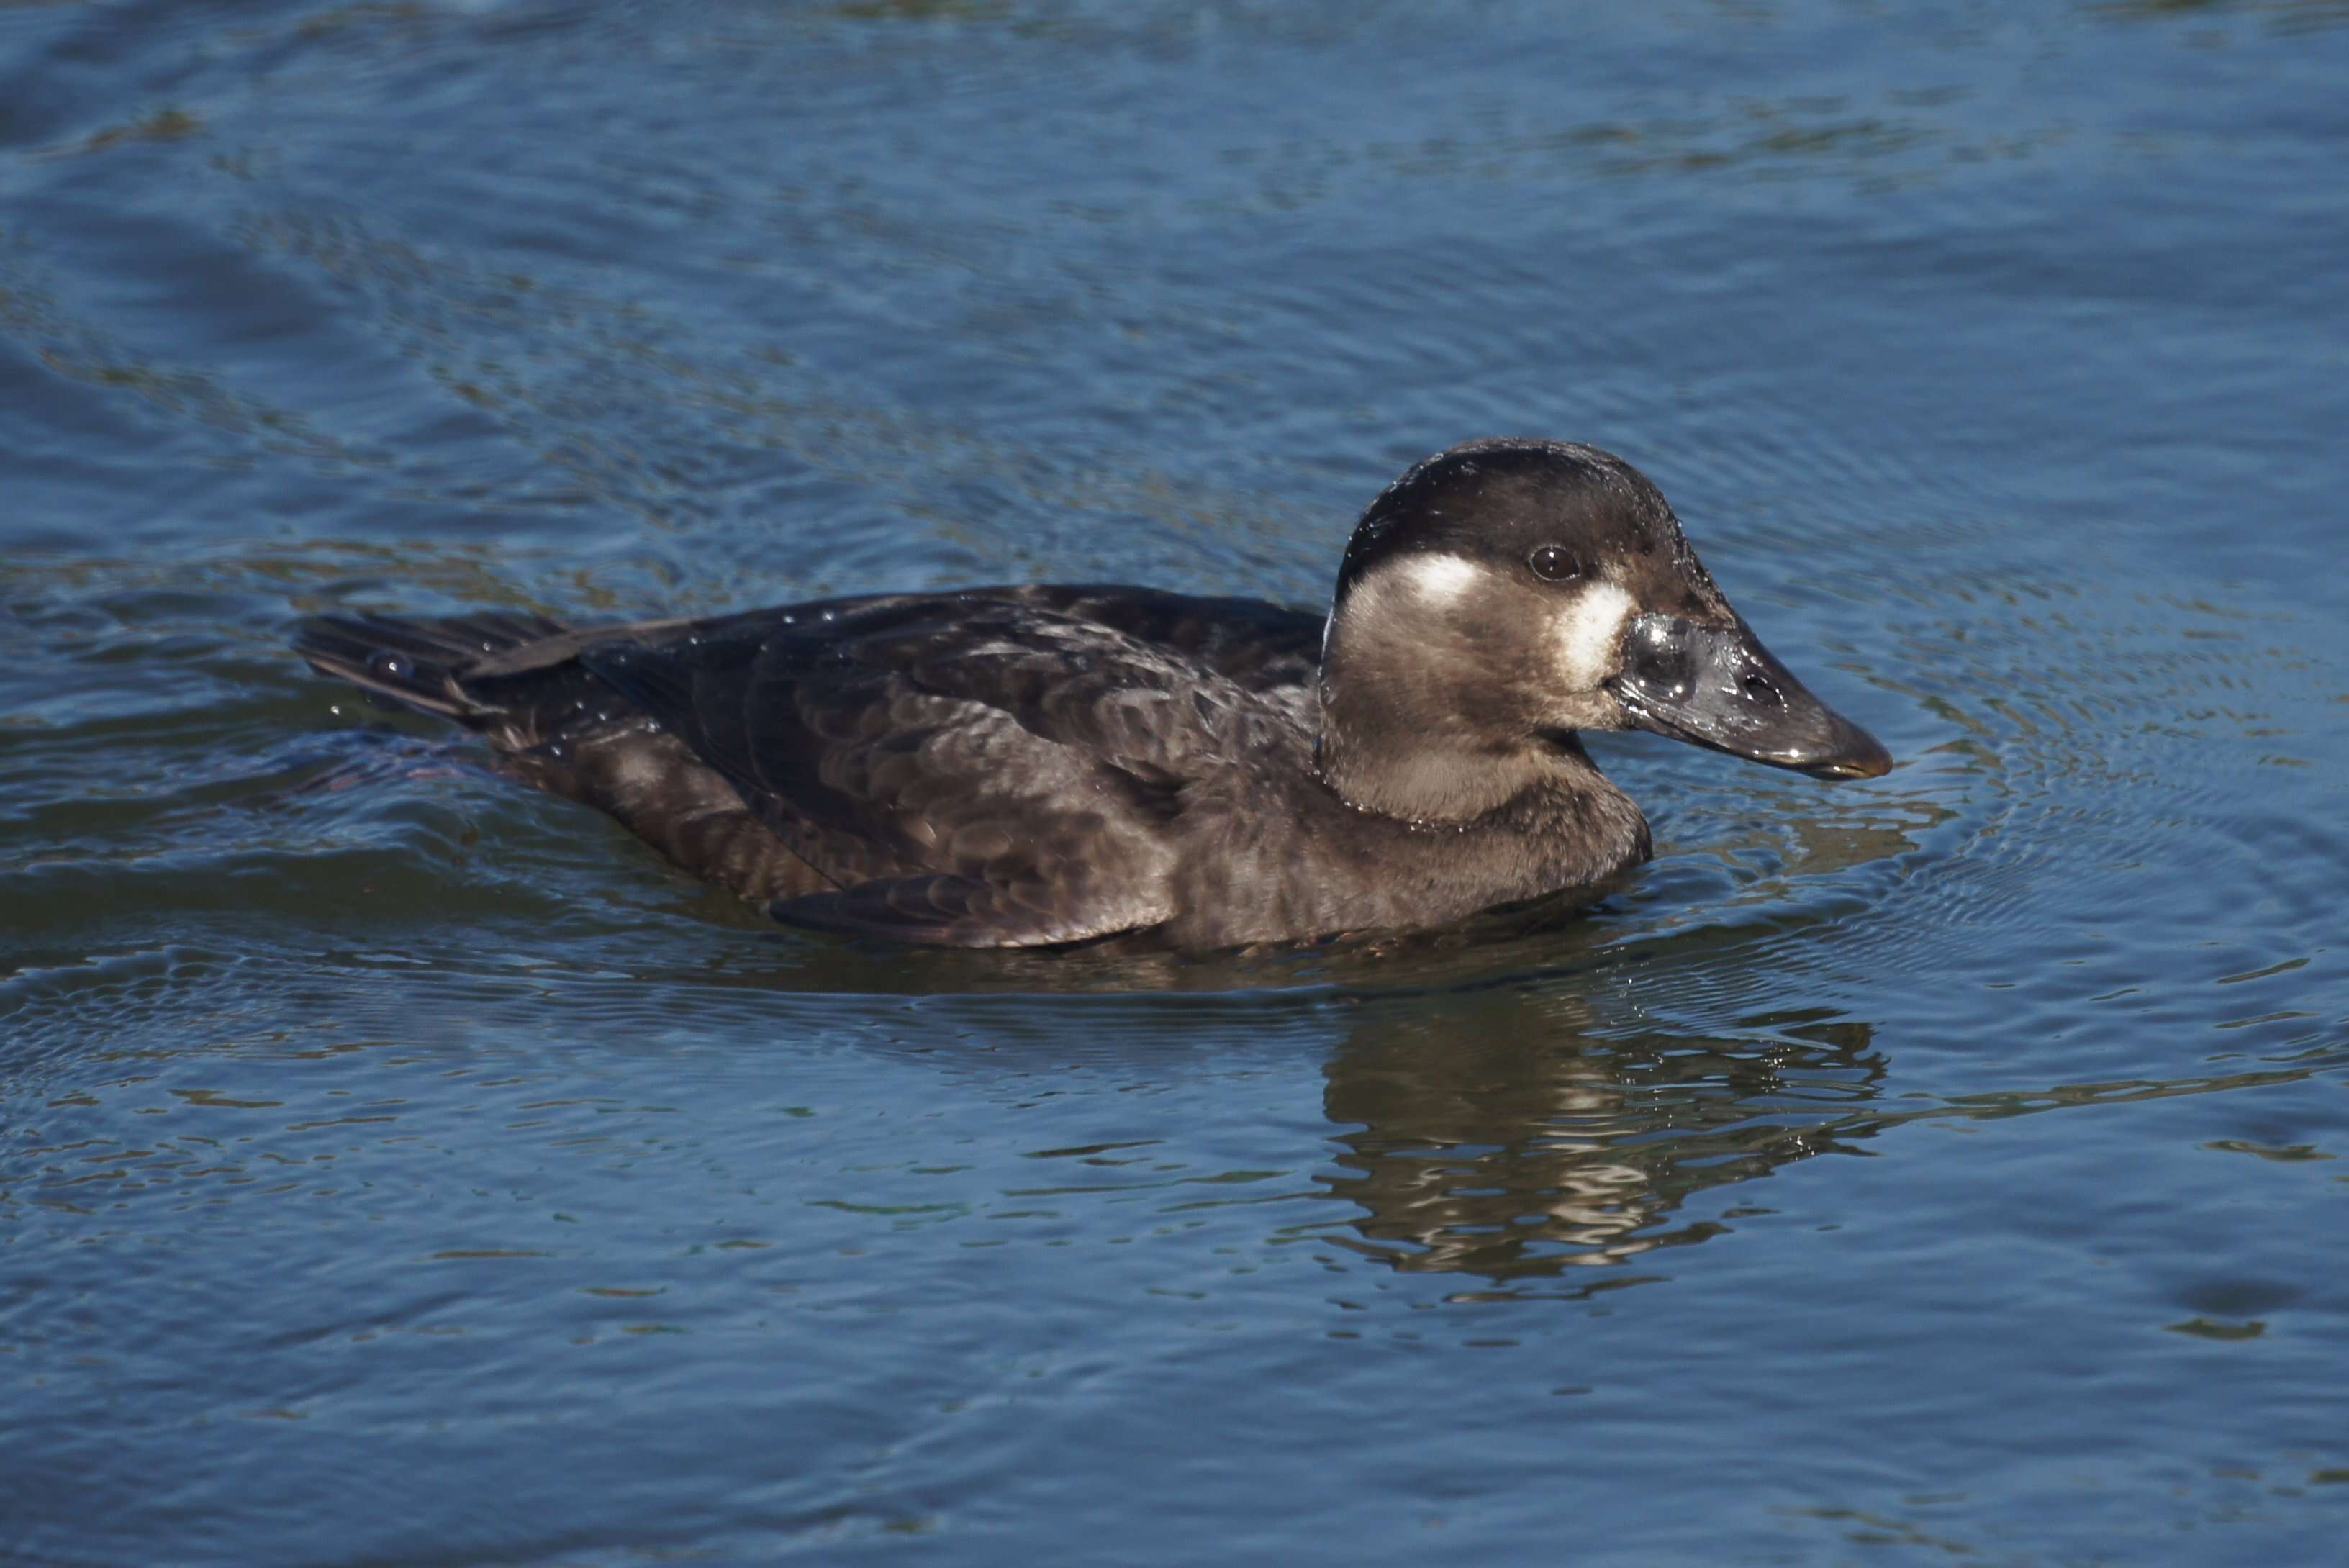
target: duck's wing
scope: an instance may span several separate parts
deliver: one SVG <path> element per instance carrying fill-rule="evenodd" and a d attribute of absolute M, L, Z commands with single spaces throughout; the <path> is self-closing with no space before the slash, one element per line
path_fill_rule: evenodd
<path fill-rule="evenodd" d="M 1264 696 L 1309 688 L 1317 677 L 1324 616 L 1237 596 L 1206 597 L 1123 585 L 1040 584 L 1007 591 L 1036 607 L 1116 630 L 1146 645 L 1185 657 L 1249 691 Z"/>
<path fill-rule="evenodd" d="M 1168 884 L 1185 790 L 1252 748 L 1278 744 L 1282 715 L 1238 685 L 1194 660 L 1102 623 L 1022 599 L 977 593 L 838 602 L 585 644 L 575 657 L 723 777 L 773 833 L 840 890 L 771 905 L 780 919 L 942 945 L 1029 945 L 1074 942 L 1160 923 L 1175 912 Z"/>
<path fill-rule="evenodd" d="M 533 636 L 502 636 L 465 663 L 469 679 L 492 681 L 542 673 L 574 660 L 586 647 L 620 639 L 653 644 L 688 634 L 719 636 L 775 624 L 783 614 L 804 613 L 813 624 L 954 605 L 969 612 L 987 604 L 1013 605 L 1103 627 L 1162 653 L 1185 658 L 1247 690 L 1261 694 L 1309 686 L 1317 675 L 1324 622 L 1323 615 L 1242 596 L 1198 596 L 1123 584 L 1044 584 L 994 585 L 940 594 L 864 595 L 792 607 L 708 617 L 680 617 L 572 629 L 535 619 Z M 435 625 L 471 627 L 474 621 L 514 617 L 462 617 Z"/>

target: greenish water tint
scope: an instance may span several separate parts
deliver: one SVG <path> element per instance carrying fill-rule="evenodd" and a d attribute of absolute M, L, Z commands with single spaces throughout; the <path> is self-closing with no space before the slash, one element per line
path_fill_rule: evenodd
<path fill-rule="evenodd" d="M 45 1565 L 715 1562 L 2232 1564 L 2335 1561 L 2349 1522 L 2348 588 L 2342 430 L 2349 428 L 2349 8 L 2323 2 L 1878 8 L 1801 0 L 1673 6 L 441 4 L 0 7 L 0 1562 Z M 510 605 L 591 619 L 984 579 L 1118 579 L 1316 602 L 1355 511 L 1411 458 L 1488 431 L 1594 439 L 1646 468 L 1772 648 L 1903 759 L 1888 779 L 1832 789 L 1656 742 L 1595 747 L 1657 821 L 1659 861 L 1595 918 L 1498 940 L 1214 960 L 905 954 L 794 935 L 678 876 L 596 816 L 504 785 L 434 724 L 367 710 L 284 651 L 301 613 Z"/>

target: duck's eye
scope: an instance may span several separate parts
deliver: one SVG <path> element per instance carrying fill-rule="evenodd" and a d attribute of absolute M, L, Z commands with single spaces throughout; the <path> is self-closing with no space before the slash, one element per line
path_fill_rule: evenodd
<path fill-rule="evenodd" d="M 1564 549 L 1556 545 L 1544 545 L 1534 550 L 1528 557 L 1528 565 L 1537 577 L 1549 582 L 1568 581 L 1580 576 L 1584 570 L 1583 564 Z"/>

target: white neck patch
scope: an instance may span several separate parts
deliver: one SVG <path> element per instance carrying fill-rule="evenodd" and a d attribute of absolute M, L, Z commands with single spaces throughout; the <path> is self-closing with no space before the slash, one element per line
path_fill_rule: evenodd
<path fill-rule="evenodd" d="M 1561 687 L 1570 691 L 1592 691 L 1617 670 L 1621 634 L 1638 608 L 1632 595 L 1616 583 L 1601 581 L 1589 584 L 1560 609 L 1553 624 L 1552 647 Z"/>

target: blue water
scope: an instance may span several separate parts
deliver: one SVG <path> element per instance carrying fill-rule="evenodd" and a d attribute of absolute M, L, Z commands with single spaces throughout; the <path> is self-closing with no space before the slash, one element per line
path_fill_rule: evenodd
<path fill-rule="evenodd" d="M 1290 1563 L 2320 1564 L 2349 1529 L 2349 958 L 2342 944 L 2349 757 L 2349 7 L 2332 0 L 1884 7 L 1816 0 L 1664 5 L 254 3 L 0 7 L 0 1560 L 13 1564 Z M 674 872 L 603 818 L 492 777 L 478 748 L 308 676 L 284 644 L 303 613 L 512 606 L 593 620 L 975 580 L 1111 578 L 1316 603 L 1355 511 L 1407 460 L 1495 431 L 1595 440 L 1641 465 L 1775 652 L 1902 759 L 1887 779 L 1833 788 L 1644 738 L 1593 745 L 1657 823 L 1659 861 L 1592 919 L 1516 938 L 1196 960 L 894 953 L 786 931 Z"/>

